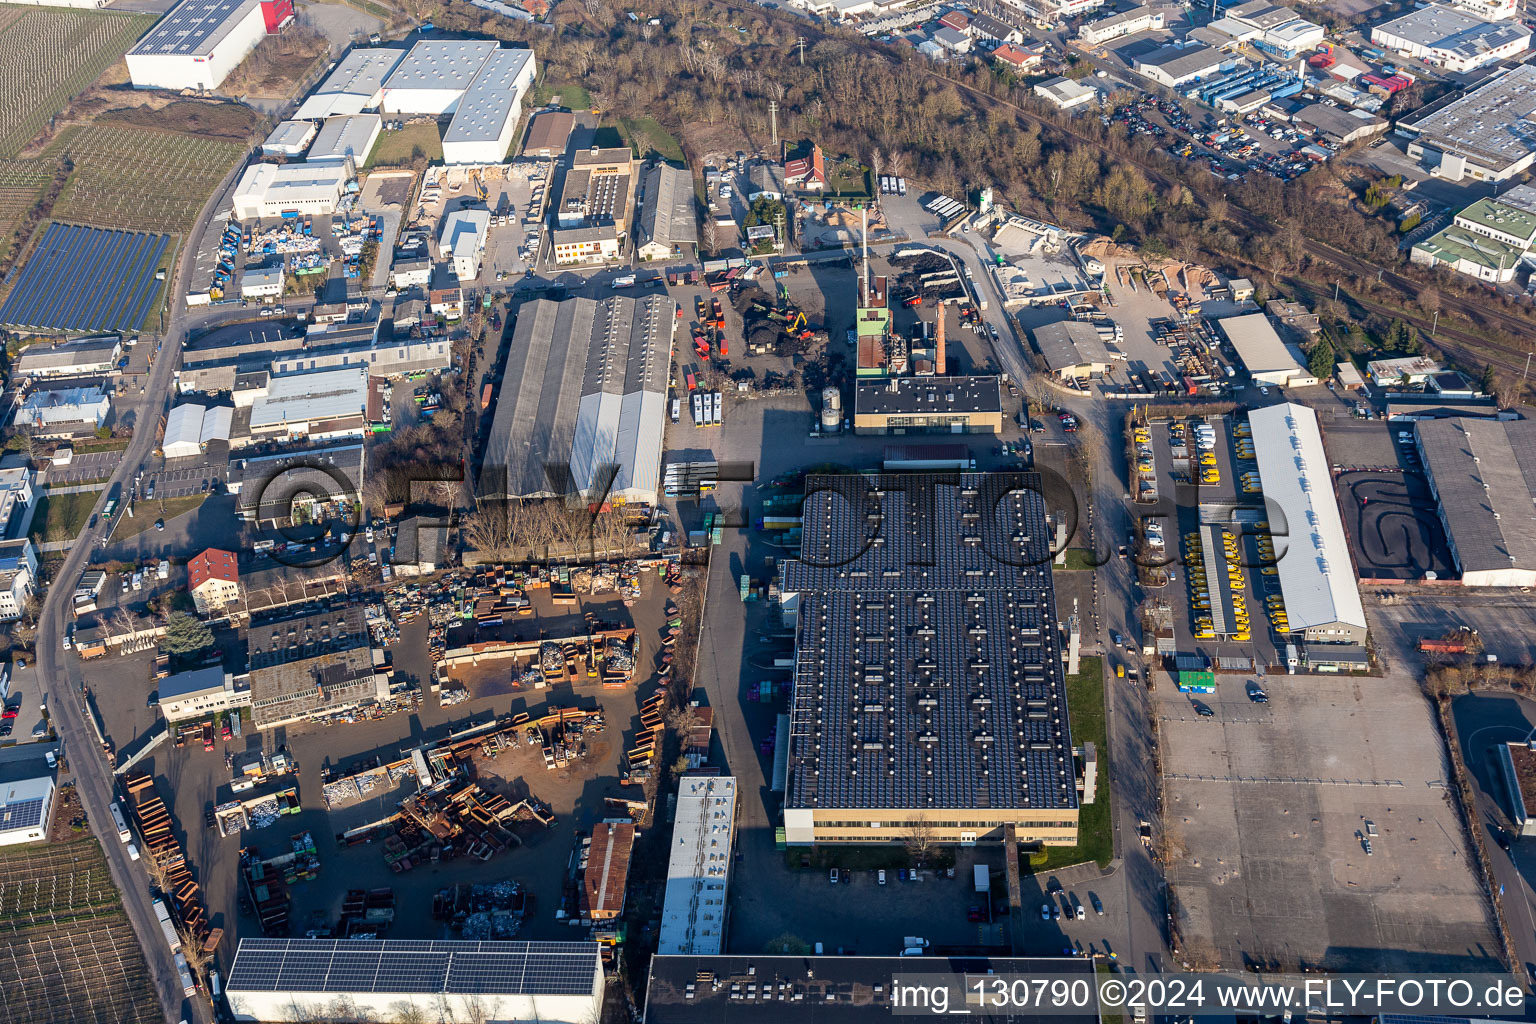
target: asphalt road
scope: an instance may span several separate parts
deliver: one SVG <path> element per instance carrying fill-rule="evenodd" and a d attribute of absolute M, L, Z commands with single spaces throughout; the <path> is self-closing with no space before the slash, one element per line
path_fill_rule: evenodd
<path fill-rule="evenodd" d="M 109 805 L 117 796 L 114 777 L 87 722 L 79 690 L 81 683 L 79 662 L 61 653 L 74 587 L 107 525 L 98 514 L 96 525 L 84 531 L 49 586 L 43 607 L 37 642 L 38 678 L 48 681 L 45 699 L 73 775 L 81 803 L 101 842 L 113 879 L 122 896 L 125 913 L 134 928 L 168 1021 L 185 1020 L 205 1024 L 212 1020 L 211 1009 L 205 998 L 185 999 L 172 955 L 164 942 L 152 909 L 146 868 L 131 861 L 111 825 Z M 191 324 L 202 318 L 189 318 L 181 299 L 194 253 L 190 247 L 184 249 L 171 302 L 170 331 L 161 339 L 135 423 L 154 423 L 168 410 L 172 393 L 172 374 Z M 136 430 L 93 512 L 99 513 L 112 484 L 120 484 L 126 493 L 137 470 L 149 460 L 155 440 L 154 430 Z M 199 238 L 219 198 L 234 181 L 233 174 L 203 209 L 197 224 L 187 237 Z"/>
<path fill-rule="evenodd" d="M 1528 974 L 1536 974 L 1536 889 L 1530 881 L 1536 877 L 1536 843 L 1529 839 L 1514 842 L 1506 853 L 1496 840 L 1499 831 L 1512 838 L 1519 833 L 1508 814 L 1508 796 L 1499 777 L 1493 751 L 1498 744 L 1526 741 L 1536 727 L 1536 704 L 1512 694 L 1491 692 L 1465 695 L 1453 702 L 1453 711 L 1463 758 L 1473 782 L 1477 814 L 1471 825 L 1480 832 L 1492 866 L 1495 883 L 1502 889 L 1505 918 L 1519 958 Z"/>

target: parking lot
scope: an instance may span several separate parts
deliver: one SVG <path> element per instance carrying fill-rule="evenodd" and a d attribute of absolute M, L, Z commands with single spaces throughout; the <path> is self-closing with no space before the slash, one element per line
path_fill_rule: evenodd
<path fill-rule="evenodd" d="M 1486 652 L 1505 664 L 1522 665 L 1531 661 L 1531 637 L 1536 635 L 1536 609 L 1529 595 L 1508 591 L 1483 592 L 1481 588 L 1449 586 L 1368 590 L 1363 595 L 1375 618 L 1373 626 L 1378 651 L 1401 651 L 1400 658 L 1418 665 L 1423 658 L 1412 649 L 1419 639 L 1438 639 L 1467 626 L 1477 630 Z"/>
<path fill-rule="evenodd" d="M 520 281 L 532 264 L 543 233 L 539 225 L 550 196 L 548 187 L 554 161 L 525 159 L 491 169 L 477 178 L 486 191 L 482 202 L 475 177 L 460 167 L 440 171 L 424 185 L 424 194 L 430 197 L 421 207 L 434 250 L 439 239 L 441 220 L 454 210 L 484 207 L 494 216 L 487 234 L 481 270 L 474 283 L 483 287 L 504 280 Z M 505 224 L 495 221 L 505 215 Z"/>
<path fill-rule="evenodd" d="M 1283 556 L 1285 542 L 1282 524 L 1269 522 L 1277 512 L 1266 508 L 1254 481 L 1256 470 L 1246 420 L 1213 415 L 1203 420 L 1211 427 L 1213 447 L 1207 452 L 1198 452 L 1194 439 L 1195 421 L 1178 421 L 1190 459 L 1175 459 L 1175 445 L 1180 439 L 1171 420 L 1153 420 L 1147 430 L 1157 482 L 1158 503 L 1139 510 L 1143 518 L 1162 522 L 1165 547 L 1152 561 L 1168 560 L 1172 575 L 1169 585 L 1158 589 L 1156 598 L 1167 603 L 1173 623 L 1176 651 L 1202 654 L 1214 664 L 1217 658 L 1251 658 L 1259 675 L 1285 660 L 1277 653 L 1287 640 L 1272 630 L 1271 600 L 1280 593 L 1273 558 Z M 1237 569 L 1241 583 L 1228 577 L 1204 578 L 1203 563 L 1194 543 L 1202 522 L 1203 504 L 1221 521 L 1240 509 L 1249 521 L 1228 523 L 1236 553 L 1218 553 Z M 1226 594 L 1232 594 L 1232 609 L 1242 606 L 1249 620 L 1248 638 L 1215 636 L 1209 628 L 1210 607 Z M 1260 546 L 1267 539 L 1272 546 L 1263 554 Z M 1199 551 L 1204 552 L 1205 536 L 1199 537 Z"/>
<path fill-rule="evenodd" d="M 1217 693 L 1200 698 L 1215 714 L 1195 716 L 1191 699 L 1165 688 L 1153 695 L 1161 724 L 1165 799 L 1166 857 L 1183 958 L 1202 967 L 1379 971 L 1492 969 L 1499 948 L 1465 835 L 1445 791 L 1450 782 L 1449 764 L 1430 709 L 1407 672 L 1383 677 L 1271 676 L 1264 681 L 1269 703 L 1256 705 L 1245 695 L 1246 679 L 1222 676 Z M 1363 844 L 1368 821 L 1379 831 L 1368 854 Z"/>
<path fill-rule="evenodd" d="M 146 496 L 149 487 L 153 482 L 155 499 L 165 499 L 206 493 L 222 489 L 227 482 L 228 472 L 228 448 L 216 441 L 204 455 L 166 460 L 162 469 L 144 474 L 139 493 Z"/>

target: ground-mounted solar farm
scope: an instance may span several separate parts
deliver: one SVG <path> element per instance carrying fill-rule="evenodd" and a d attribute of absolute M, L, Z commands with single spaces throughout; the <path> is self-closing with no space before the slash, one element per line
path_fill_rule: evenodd
<path fill-rule="evenodd" d="M 133 1024 L 163 1020 L 144 959 L 97 841 L 87 833 L 83 838 L 45 846 L 11 847 L 0 853 L 0 1018 L 11 1024 L 56 1024 L 61 1021 L 117 1021 Z"/>
<path fill-rule="evenodd" d="M 161 248 L 150 271 L 169 268 L 179 247 L 175 241 L 189 232 L 206 198 L 246 152 L 243 144 L 226 139 L 195 136 L 104 120 L 94 125 L 67 128 L 39 157 L 0 162 L 0 257 L 14 244 L 25 247 L 31 239 L 45 238 L 58 224 L 38 223 L 33 231 L 26 214 L 45 192 L 58 191 L 47 215 L 50 220 L 122 231 L 172 235 L 171 243 Z M 43 248 L 35 242 L 25 256 L 27 263 L 11 295 L 20 292 Z M 31 322 L 19 320 L 8 296 L 0 315 L 0 322 L 17 325 Z M 144 314 L 135 321 L 110 325 L 99 329 L 137 329 L 144 325 Z M 89 277 L 92 282 L 104 282 L 114 268 L 98 266 Z M 152 289 L 142 314 L 157 310 L 159 289 Z M 58 323 L 36 323 L 30 325 L 69 330 L 86 329 Z M 56 173 L 67 175 L 59 189 L 54 185 Z M 70 278 L 71 287 L 81 287 L 83 278 Z"/>
<path fill-rule="evenodd" d="M 162 234 L 136 233 L 52 223 L 29 257 L 17 283 L 0 308 L 0 323 L 21 328 L 87 332 L 142 329 L 158 292 L 156 272 L 167 250 L 170 238 Z"/>
<path fill-rule="evenodd" d="M 45 128 L 50 118 L 63 109 L 70 99 L 99 78 L 154 22 L 156 16 L 48 8 L 4 7 L 0 9 L 0 158 L 12 159 Z"/>

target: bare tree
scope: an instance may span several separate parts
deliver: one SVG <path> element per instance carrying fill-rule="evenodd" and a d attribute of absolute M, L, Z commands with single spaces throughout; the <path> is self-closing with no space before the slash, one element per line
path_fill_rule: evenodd
<path fill-rule="evenodd" d="M 1104 454 L 1103 441 L 1096 426 L 1088 419 L 1079 419 L 1077 431 L 1071 435 L 1070 462 L 1072 471 L 1088 493 L 1084 496 L 1090 500 L 1097 462 Z"/>
<path fill-rule="evenodd" d="M 915 866 L 923 866 L 927 864 L 937 844 L 936 838 L 932 826 L 927 820 L 919 818 L 912 821 L 906 831 L 904 842 L 906 853 Z"/>
<path fill-rule="evenodd" d="M 1057 398 L 1057 394 L 1044 375 L 1036 374 L 1029 377 L 1023 384 L 1023 390 L 1027 400 L 1030 414 L 1037 413 L 1043 414 L 1055 405 Z"/>
<path fill-rule="evenodd" d="M 21 454 L 29 461 L 36 457 L 37 441 L 34 429 L 24 426 L 15 430 L 10 439 L 9 446 Z"/>

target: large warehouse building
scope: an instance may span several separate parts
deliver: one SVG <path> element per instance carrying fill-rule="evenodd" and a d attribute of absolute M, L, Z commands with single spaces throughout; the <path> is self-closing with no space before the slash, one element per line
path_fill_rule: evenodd
<path fill-rule="evenodd" d="M 789 843 L 905 843 L 920 832 L 938 843 L 1010 842 L 1073 845 L 1077 839 L 1079 797 L 1050 562 L 1049 529 L 1039 476 L 1025 473 L 962 474 L 947 481 L 921 475 L 813 476 L 807 479 L 801 556 L 780 567 L 781 601 L 796 621 L 796 658 L 784 785 L 785 840 Z"/>
<path fill-rule="evenodd" d="M 1303 364 L 1299 354 L 1282 340 L 1264 313 L 1254 313 L 1222 319 L 1216 322 L 1236 353 L 1243 366 L 1256 383 L 1284 386 L 1305 386 L 1318 384 L 1317 380 Z"/>
<path fill-rule="evenodd" d="M 236 221 L 247 222 L 263 218 L 275 218 L 287 214 L 329 214 L 335 210 L 348 180 L 353 175 L 353 162 L 348 158 L 311 164 L 306 163 L 284 164 L 259 163 L 246 167 L 233 195 L 233 211 Z"/>
<path fill-rule="evenodd" d="M 378 110 L 382 102 L 384 81 L 404 56 L 404 51 L 396 48 L 367 48 L 352 50 L 341 60 L 316 90 L 308 96 L 293 117 L 299 120 L 320 120 L 331 117 Z"/>
<path fill-rule="evenodd" d="M 1334 496 L 1330 467 L 1315 412 L 1299 404 L 1285 403 L 1252 410 L 1249 415 L 1259 473 L 1277 556 L 1276 567 L 1291 631 L 1311 643 L 1364 643 L 1368 626 L 1356 582 L 1358 574 L 1353 564 L 1339 508 Z"/>
<path fill-rule="evenodd" d="M 1399 120 L 1394 130 L 1412 135 L 1406 154 L 1429 168 L 1434 176 L 1452 180 L 1509 181 L 1536 163 L 1536 65 L 1523 64 L 1502 73 L 1494 73 L 1460 97 L 1445 105 L 1432 104 Z"/>
<path fill-rule="evenodd" d="M 448 164 L 487 164 L 500 162 L 507 156 L 520 121 L 523 99 L 532 85 L 535 73 L 535 62 L 532 50 L 500 49 L 490 54 L 469 84 L 443 137 L 444 160 Z"/>
<path fill-rule="evenodd" d="M 307 156 L 308 162 L 315 163 L 352 161 L 355 166 L 363 166 L 372 150 L 382 130 L 382 118 L 375 112 L 362 114 L 338 115 L 327 118 L 315 138 Z"/>
<path fill-rule="evenodd" d="M 1431 4 L 1372 28 L 1371 41 L 1379 46 L 1404 53 L 1450 71 L 1465 72 L 1521 53 L 1529 47 L 1532 31 L 1517 20 L 1490 21 L 1457 7 L 1441 4 Z"/>
<path fill-rule="evenodd" d="M 1421 421 L 1415 424 L 1418 445 L 1451 553 L 1465 586 L 1536 587 L 1536 420 L 1505 421 L 1458 418 Z"/>
<path fill-rule="evenodd" d="M 349 1015 L 388 1024 L 413 1020 L 533 1021 L 584 1024 L 601 1016 L 605 978 L 597 942 L 426 941 L 299 939 L 242 939 L 224 987 L 231 1012 L 237 1020 L 267 1022 L 318 1018 L 338 1003 L 349 1006 Z"/>
<path fill-rule="evenodd" d="M 381 108 L 393 115 L 425 115 L 438 116 L 453 113 L 479 71 L 499 45 L 495 40 L 422 40 L 413 46 L 384 81 Z"/>
<path fill-rule="evenodd" d="M 660 485 L 660 466 L 676 304 L 662 295 L 637 298 L 538 300 L 522 306 L 513 335 L 479 481 L 479 495 L 490 498 L 538 498 L 604 492 L 609 500 L 655 503 Z"/>
<path fill-rule="evenodd" d="M 293 0 L 182 0 L 125 54 L 132 85 L 142 88 L 213 90 L 254 49 L 264 36 L 278 31 L 294 19 Z"/>

